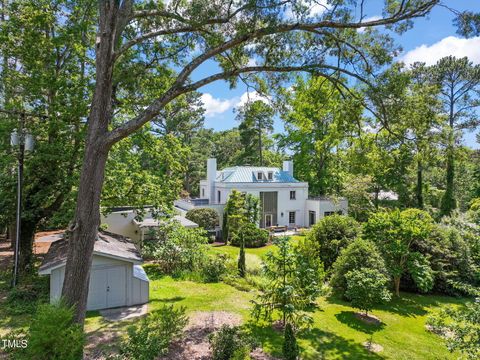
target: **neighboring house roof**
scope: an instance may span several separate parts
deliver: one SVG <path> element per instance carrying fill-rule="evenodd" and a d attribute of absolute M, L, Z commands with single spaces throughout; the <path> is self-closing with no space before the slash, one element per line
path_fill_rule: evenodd
<path fill-rule="evenodd" d="M 271 167 L 258 167 L 239 166 L 222 169 L 224 170 L 217 172 L 216 182 L 229 183 L 295 183 L 299 182 L 289 172 L 281 170 L 282 169 Z M 257 178 L 258 172 L 264 173 L 262 181 Z M 268 173 L 272 172 L 272 179 L 268 181 Z"/>
<path fill-rule="evenodd" d="M 148 218 L 141 221 L 138 221 L 134 220 L 137 225 L 141 228 L 148 227 L 158 227 L 165 220 L 159 220 L 151 218 Z M 182 226 L 187 227 L 198 227 L 198 224 L 184 217 L 179 215 L 174 215 L 173 219 L 179 222 Z"/>
<path fill-rule="evenodd" d="M 134 244 L 127 238 L 123 236 L 104 231 L 98 232 L 98 238 L 95 242 L 94 249 L 94 254 L 98 255 L 102 255 L 123 260 L 134 263 L 141 263 L 142 259 Z M 52 243 L 39 269 L 39 274 L 49 274 L 53 269 L 61 266 L 66 262 L 68 246 L 68 241 L 63 238 Z"/>

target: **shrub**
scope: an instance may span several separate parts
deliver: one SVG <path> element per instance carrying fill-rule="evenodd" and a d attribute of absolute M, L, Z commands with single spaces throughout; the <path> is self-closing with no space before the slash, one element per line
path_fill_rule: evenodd
<path fill-rule="evenodd" d="M 224 254 L 216 254 L 207 256 L 205 260 L 202 265 L 201 271 L 204 282 L 219 282 L 228 272 L 227 266 L 232 260 L 228 255 Z"/>
<path fill-rule="evenodd" d="M 362 268 L 367 268 L 376 270 L 383 275 L 387 275 L 387 272 L 384 261 L 374 243 L 361 239 L 357 239 L 349 245 L 343 250 L 332 268 L 332 275 L 330 281 L 331 288 L 335 293 L 343 297 L 347 288 L 347 284 L 345 276 L 348 272 Z"/>
<path fill-rule="evenodd" d="M 403 276 L 408 274 L 412 277 L 418 289 L 424 292 L 430 291 L 433 285 L 433 281 L 423 281 L 425 276 L 433 276 L 427 256 L 417 251 L 419 245 L 427 243 L 431 240 L 431 236 L 434 226 L 433 220 L 427 212 L 416 209 L 407 209 L 402 211 L 396 210 L 389 212 L 380 212 L 372 215 L 364 227 L 364 237 L 374 242 L 378 247 L 384 259 L 389 273 L 393 278 L 395 286 L 395 294 L 399 296 L 400 283 Z"/>
<path fill-rule="evenodd" d="M 283 358 L 286 360 L 297 360 L 297 359 L 299 355 L 299 349 L 294 332 L 292 325 L 288 323 L 285 328 L 284 333 L 283 354 Z"/>
<path fill-rule="evenodd" d="M 265 246 L 268 242 L 269 238 L 269 234 L 267 230 L 262 229 L 258 228 L 255 224 L 246 222 L 242 226 L 240 230 L 245 242 L 245 248 L 255 248 Z M 241 238 L 240 236 L 232 237 L 231 244 L 235 246 L 240 246 L 240 242 Z"/>
<path fill-rule="evenodd" d="M 339 215 L 332 215 L 322 219 L 316 224 L 312 228 L 307 234 L 305 244 L 323 263 L 325 271 L 329 271 L 343 248 L 347 247 L 360 233 L 360 224 L 355 220 L 347 216 Z"/>
<path fill-rule="evenodd" d="M 165 274 L 172 274 L 187 271 L 195 271 L 199 269 L 206 255 L 206 246 L 208 241 L 206 237 L 206 233 L 203 229 L 195 228 L 187 228 L 181 225 L 178 222 L 174 221 L 161 225 L 155 232 L 153 238 L 145 242 L 142 251 L 143 255 L 147 258 L 153 259 L 155 263 L 159 265 L 159 270 Z"/>
<path fill-rule="evenodd" d="M 81 326 L 73 322 L 73 308 L 68 307 L 60 303 L 57 305 L 44 304 L 39 306 L 28 331 L 24 336 L 27 341 L 28 346 L 23 349 L 17 348 L 13 354 L 15 359 L 61 360 L 74 360 L 81 359 L 83 354 L 83 347 L 85 343 L 85 335 Z"/>
<path fill-rule="evenodd" d="M 347 284 L 347 289 L 345 293 L 346 297 L 351 301 L 352 306 L 361 310 L 364 310 L 366 315 L 375 305 L 390 301 L 391 295 L 386 286 L 388 280 L 386 276 L 374 269 L 362 268 L 362 269 L 350 271 L 345 276 Z"/>
<path fill-rule="evenodd" d="M 32 276 L 24 280 L 14 288 L 8 292 L 6 304 L 6 308 L 11 315 L 34 314 L 39 303 L 46 303 L 48 300 L 48 290 L 49 288 L 48 277 Z"/>
<path fill-rule="evenodd" d="M 127 328 L 127 338 L 122 341 L 120 348 L 120 352 L 122 359 L 135 360 L 151 360 L 156 358 L 160 355 L 165 354 L 172 340 L 180 336 L 189 319 L 185 316 L 185 308 L 180 308 L 176 309 L 172 305 L 166 306 L 150 313 L 137 324 Z"/>
<path fill-rule="evenodd" d="M 219 216 L 218 212 L 214 209 L 210 208 L 195 208 L 188 211 L 185 216 L 188 219 L 196 223 L 201 227 L 206 230 L 213 230 L 219 223 Z"/>
<path fill-rule="evenodd" d="M 253 338 L 240 327 L 234 326 L 223 325 L 220 329 L 209 337 L 210 346 L 212 350 L 212 360 L 247 360 L 252 349 L 256 348 L 256 344 Z"/>

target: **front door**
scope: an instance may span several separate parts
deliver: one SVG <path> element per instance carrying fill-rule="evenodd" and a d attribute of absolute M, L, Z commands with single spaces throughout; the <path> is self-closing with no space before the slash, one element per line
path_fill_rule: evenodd
<path fill-rule="evenodd" d="M 272 226 L 273 224 L 273 215 L 271 214 L 265 214 L 265 227 L 268 228 Z"/>
<path fill-rule="evenodd" d="M 315 223 L 316 218 L 316 214 L 315 211 L 309 211 L 309 226 L 313 226 Z"/>

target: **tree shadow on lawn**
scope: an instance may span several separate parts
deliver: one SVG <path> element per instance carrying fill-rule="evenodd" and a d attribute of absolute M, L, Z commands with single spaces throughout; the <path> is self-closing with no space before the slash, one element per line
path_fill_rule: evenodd
<path fill-rule="evenodd" d="M 384 357 L 368 351 L 365 347 L 360 344 L 333 333 L 314 328 L 315 329 L 305 330 L 300 332 L 297 337 L 298 340 L 308 340 L 310 347 L 305 349 L 302 346 L 301 355 L 302 360 L 317 360 L 327 358 L 333 358 L 359 360 L 367 360 L 384 359 Z M 271 350 L 273 356 L 282 357 L 283 333 L 273 329 L 271 325 L 265 324 L 261 325 L 250 323 L 249 327 L 254 337 L 259 340 L 263 348 Z"/>
<path fill-rule="evenodd" d="M 377 324 L 371 323 L 367 323 L 363 321 L 357 317 L 356 312 L 352 311 L 342 311 L 335 315 L 336 319 L 340 322 L 346 325 L 355 330 L 368 334 L 372 334 L 383 329 L 386 325 L 382 322 Z"/>
<path fill-rule="evenodd" d="M 149 304 L 157 303 L 161 303 L 172 304 L 178 302 L 179 302 L 185 299 L 185 297 L 181 296 L 174 296 L 174 297 L 155 299 L 151 299 L 149 300 Z"/>
<path fill-rule="evenodd" d="M 400 298 L 393 296 L 391 302 L 377 306 L 376 309 L 397 314 L 404 317 L 414 317 L 427 315 L 429 311 L 429 308 L 438 306 L 450 303 L 461 302 L 461 300 L 445 296 L 426 295 L 420 294 L 402 293 Z M 341 299 L 335 296 L 331 296 L 326 299 L 328 303 L 346 306 L 352 306 L 349 302 Z"/>

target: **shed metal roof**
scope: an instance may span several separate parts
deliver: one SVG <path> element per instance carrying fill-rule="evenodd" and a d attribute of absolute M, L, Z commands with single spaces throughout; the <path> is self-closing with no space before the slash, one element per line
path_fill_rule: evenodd
<path fill-rule="evenodd" d="M 216 181 L 226 183 L 296 183 L 300 182 L 292 176 L 289 172 L 273 167 L 260 167 L 238 166 L 223 169 L 222 171 L 217 172 Z M 264 175 L 262 180 L 257 179 L 258 172 L 262 172 Z M 272 180 L 268 180 L 268 173 L 272 172 Z"/>

